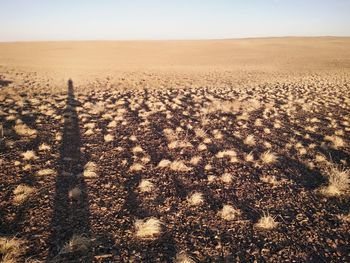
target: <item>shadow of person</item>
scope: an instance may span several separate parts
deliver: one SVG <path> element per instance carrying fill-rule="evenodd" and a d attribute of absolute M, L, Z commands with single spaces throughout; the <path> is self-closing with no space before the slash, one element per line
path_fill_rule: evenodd
<path fill-rule="evenodd" d="M 78 103 L 75 99 L 74 95 L 73 80 L 68 80 L 68 93 L 66 107 L 63 114 L 64 120 L 64 124 L 60 151 L 59 168 L 55 184 L 55 191 L 53 211 L 51 223 L 51 233 L 49 239 L 49 254 L 47 262 L 67 262 L 73 260 L 76 262 L 92 262 L 92 257 L 90 239 L 90 223 L 89 219 L 90 215 L 86 184 L 82 175 L 83 166 L 85 162 L 81 154 L 81 141 L 79 127 L 79 120 L 77 114 L 76 107 Z"/>

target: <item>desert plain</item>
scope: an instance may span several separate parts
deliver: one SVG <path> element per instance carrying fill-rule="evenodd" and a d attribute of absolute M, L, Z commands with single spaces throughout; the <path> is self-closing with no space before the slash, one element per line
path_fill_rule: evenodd
<path fill-rule="evenodd" d="M 315 38 L 287 37 L 252 39 L 173 41 L 126 41 L 26 42 L 0 43 L 0 262 L 283 262 L 350 262 L 350 38 L 323 37 Z"/>

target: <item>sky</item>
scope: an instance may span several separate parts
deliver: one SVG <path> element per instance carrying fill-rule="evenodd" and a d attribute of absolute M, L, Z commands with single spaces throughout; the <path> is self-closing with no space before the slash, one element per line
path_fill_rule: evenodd
<path fill-rule="evenodd" d="M 68 40 L 144 40 L 167 39 L 222 39 L 256 37 L 300 36 L 350 36 L 350 0 L 0 0 L 0 41 L 35 41 Z"/>

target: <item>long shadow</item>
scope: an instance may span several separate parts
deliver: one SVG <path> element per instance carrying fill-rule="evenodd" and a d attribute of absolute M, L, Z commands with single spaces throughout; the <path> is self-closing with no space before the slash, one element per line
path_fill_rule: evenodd
<path fill-rule="evenodd" d="M 54 204 L 51 225 L 51 234 L 49 238 L 49 257 L 47 262 L 67 262 L 71 260 L 75 262 L 92 262 L 91 256 L 91 251 L 75 249 L 63 249 L 75 234 L 83 237 L 90 238 L 90 217 L 89 204 L 86 184 L 81 174 L 85 161 L 81 154 L 81 141 L 79 127 L 79 121 L 76 110 L 78 103 L 75 99 L 74 95 L 73 80 L 68 80 L 68 94 L 66 106 L 64 113 L 64 125 L 60 152 L 59 167 L 58 173 L 56 178 Z M 74 197 L 70 196 L 70 191 L 74 188 L 79 188 L 81 193 Z"/>

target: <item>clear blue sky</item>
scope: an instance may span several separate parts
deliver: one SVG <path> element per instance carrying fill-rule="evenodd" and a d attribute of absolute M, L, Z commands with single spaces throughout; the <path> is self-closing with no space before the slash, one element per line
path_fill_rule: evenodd
<path fill-rule="evenodd" d="M 137 39 L 204 39 L 278 36 L 350 36 L 350 0 L 0 0 L 0 41 L 39 40 L 92 40 Z"/>

